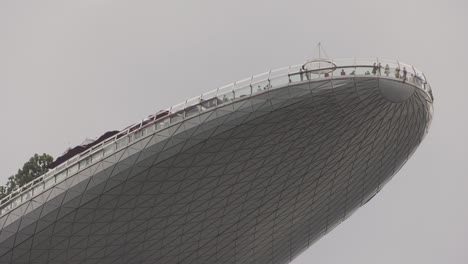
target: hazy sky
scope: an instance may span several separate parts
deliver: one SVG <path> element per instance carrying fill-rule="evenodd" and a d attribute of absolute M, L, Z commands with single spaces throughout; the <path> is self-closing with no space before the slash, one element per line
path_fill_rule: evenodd
<path fill-rule="evenodd" d="M 108 130 L 121 129 L 159 110 L 236 80 L 272 69 L 300 63 L 313 54 L 315 45 L 321 40 L 331 58 L 380 57 L 397 59 L 414 65 L 424 71 L 434 90 L 435 102 L 435 117 L 429 134 L 414 155 L 393 180 L 368 204 L 297 258 L 293 263 L 348 264 L 441 263 L 468 264 L 468 89 L 466 82 L 468 55 L 468 2 L 464 0 L 438 1 L 378 0 L 364 1 L 221 1 L 74 0 L 0 0 L 0 180 L 4 183 L 32 154 L 45 152 L 57 157 L 68 147 L 76 145 L 87 137 L 93 138 Z"/>

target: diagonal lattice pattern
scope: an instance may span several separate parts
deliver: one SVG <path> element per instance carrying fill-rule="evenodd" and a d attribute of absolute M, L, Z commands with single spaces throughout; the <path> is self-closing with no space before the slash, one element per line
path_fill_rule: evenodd
<path fill-rule="evenodd" d="M 426 134 L 432 117 L 432 101 L 426 93 L 408 84 L 371 77 L 356 77 L 307 82 L 270 91 L 250 97 L 242 98 L 152 134 L 70 177 L 0 218 L 0 263 L 287 263 L 374 196 L 409 158 Z"/>

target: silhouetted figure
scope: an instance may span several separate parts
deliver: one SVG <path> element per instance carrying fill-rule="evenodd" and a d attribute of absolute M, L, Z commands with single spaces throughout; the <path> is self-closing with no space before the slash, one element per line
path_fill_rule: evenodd
<path fill-rule="evenodd" d="M 386 64 L 384 71 L 385 75 L 388 77 L 390 73 L 390 69 L 388 64 Z"/>
<path fill-rule="evenodd" d="M 376 75 L 377 71 L 377 67 L 375 62 L 373 65 L 372 74 L 375 75 Z"/>

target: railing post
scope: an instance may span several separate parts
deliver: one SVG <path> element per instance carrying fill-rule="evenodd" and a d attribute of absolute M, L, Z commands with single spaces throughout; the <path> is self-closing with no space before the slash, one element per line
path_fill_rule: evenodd
<path fill-rule="evenodd" d="M 397 63 L 398 67 L 397 65 L 398 73 L 398 79 L 401 79 L 401 73 L 402 75 L 401 71 L 401 69 L 402 71 L 401 66 L 398 60 L 397 59 Z M 395 77 L 397 77 L 396 75 Z"/>
<path fill-rule="evenodd" d="M 168 121 L 168 125 L 171 125 L 172 121 L 171 114 L 172 114 L 172 110 L 173 106 L 170 107 L 169 115 L 167 116 L 169 123 Z"/>
<path fill-rule="evenodd" d="M 237 83 L 237 81 L 233 83 L 232 89 L 233 97 L 233 101 L 235 98 L 235 87 Z"/>
<path fill-rule="evenodd" d="M 268 76 L 267 81 L 268 79 L 268 90 L 269 90 L 271 86 L 271 82 L 270 78 L 271 74 L 271 70 L 270 69 Z"/>
<path fill-rule="evenodd" d="M 413 79 L 414 85 L 415 83 L 418 87 L 422 88 L 420 83 L 419 82 L 420 79 L 414 66 L 412 64 L 411 67 L 412 67 L 414 74 Z"/>
<path fill-rule="evenodd" d="M 379 59 L 377 56 L 376 60 L 378 76 L 381 76 L 381 64 L 380 66 L 379 62 L 380 64 Z"/>
<path fill-rule="evenodd" d="M 424 84 L 423 82 L 424 87 L 423 87 L 425 91 L 428 91 L 427 86 L 427 82 L 428 84 L 427 79 L 424 73 L 422 71 L 422 75 L 424 79 Z"/>

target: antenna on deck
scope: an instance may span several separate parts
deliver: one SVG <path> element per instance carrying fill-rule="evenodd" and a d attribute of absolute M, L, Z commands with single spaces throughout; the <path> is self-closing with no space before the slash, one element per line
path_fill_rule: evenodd
<path fill-rule="evenodd" d="M 322 42 L 318 42 L 318 44 L 316 45 L 314 54 L 313 54 L 312 58 L 307 60 L 308 62 L 313 61 L 323 61 L 321 60 L 329 61 L 329 57 L 322 44 L 320 43 Z"/>
<path fill-rule="evenodd" d="M 311 75 L 312 74 L 323 74 L 331 72 L 335 70 L 336 69 L 336 65 L 330 60 L 328 55 L 320 41 L 317 45 L 315 48 L 315 51 L 311 59 L 308 59 L 304 65 L 302 67 L 303 69 L 309 71 Z"/>

